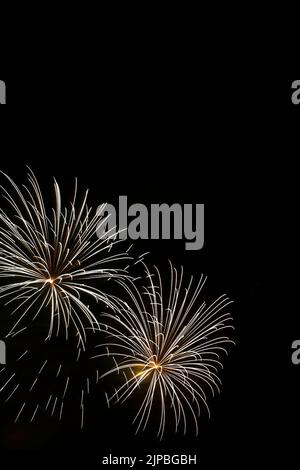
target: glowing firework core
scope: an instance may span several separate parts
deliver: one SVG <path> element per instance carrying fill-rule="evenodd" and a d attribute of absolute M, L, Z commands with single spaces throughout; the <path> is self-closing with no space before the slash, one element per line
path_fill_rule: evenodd
<path fill-rule="evenodd" d="M 96 303 L 101 302 L 114 309 L 115 299 L 109 294 L 105 294 L 101 288 L 92 286 L 89 281 L 99 279 L 124 278 L 128 277 L 127 268 L 118 268 L 114 262 L 129 259 L 128 252 L 111 255 L 110 250 L 116 240 L 108 238 L 94 240 L 97 227 L 102 224 L 101 207 L 96 213 L 87 205 L 88 190 L 80 202 L 76 180 L 73 198 L 67 206 L 63 206 L 60 188 L 54 179 L 54 207 L 48 213 L 38 181 L 30 169 L 28 177 L 28 184 L 23 187 L 23 191 L 6 175 L 9 185 L 8 189 L 0 187 L 7 202 L 6 209 L 0 208 L 0 277 L 5 279 L 5 285 L 0 285 L 0 299 L 8 297 L 18 304 L 14 311 L 22 309 L 22 313 L 16 319 L 8 334 L 12 334 L 21 322 L 25 322 L 28 315 L 36 308 L 35 317 L 47 306 L 47 314 L 49 318 L 49 328 L 47 338 L 51 338 L 56 322 L 58 330 L 63 330 L 67 339 L 70 330 L 75 328 L 82 346 L 86 339 L 86 322 L 94 329 L 98 321 L 83 297 L 89 297 Z"/>
<path fill-rule="evenodd" d="M 141 389 L 144 395 L 133 422 L 137 424 L 136 432 L 146 429 L 152 410 L 152 404 L 157 398 L 160 404 L 160 417 L 157 435 L 162 440 L 170 410 L 175 422 L 175 433 L 179 428 L 179 423 L 183 422 L 183 433 L 187 433 L 187 419 L 188 413 L 192 419 L 198 435 L 198 419 L 203 408 L 210 414 L 207 399 L 207 390 L 213 393 L 220 390 L 221 381 L 217 372 L 222 366 L 222 358 L 227 352 L 226 346 L 233 343 L 226 332 L 233 328 L 231 316 L 228 307 L 232 302 L 226 295 L 222 295 L 208 305 L 200 295 L 207 279 L 203 274 L 198 281 L 191 277 L 184 280 L 183 267 L 179 272 L 170 262 L 170 273 L 168 287 L 164 288 L 159 270 L 155 267 L 152 273 L 144 263 L 146 278 L 142 295 L 135 284 L 131 283 L 129 287 L 122 280 L 118 282 L 127 290 L 129 302 L 120 305 L 118 315 L 110 314 L 103 314 L 101 328 L 107 335 L 106 350 L 93 358 L 112 355 L 114 364 L 101 378 L 122 371 L 125 381 L 107 399 L 108 405 L 112 402 L 125 402 L 137 389 Z M 134 373 L 137 367 L 140 372 Z"/>
<path fill-rule="evenodd" d="M 151 363 L 150 368 L 155 370 L 159 370 L 160 372 L 162 371 L 162 367 L 160 363 L 159 363 L 153 362 L 155 363 Z"/>

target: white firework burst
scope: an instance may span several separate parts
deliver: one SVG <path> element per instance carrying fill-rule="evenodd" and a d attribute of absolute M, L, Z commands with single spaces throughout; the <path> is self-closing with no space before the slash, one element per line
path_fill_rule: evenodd
<path fill-rule="evenodd" d="M 96 232 L 100 225 L 106 222 L 102 214 L 105 205 L 94 213 L 87 205 L 88 190 L 82 200 L 78 202 L 77 179 L 75 183 L 74 197 L 68 207 L 62 207 L 60 187 L 54 179 L 54 207 L 48 212 L 38 181 L 30 169 L 28 176 L 28 184 L 20 189 L 11 178 L 5 175 L 11 185 L 8 190 L 2 187 L 3 196 L 8 204 L 7 210 L 0 208 L 0 276 L 2 280 L 0 290 L 0 299 L 6 299 L 8 304 L 13 302 L 17 304 L 13 312 L 17 318 L 8 334 L 12 335 L 21 329 L 21 322 L 25 321 L 30 312 L 34 312 L 34 319 L 47 308 L 50 312 L 47 330 L 47 340 L 51 337 L 56 326 L 57 335 L 63 325 L 67 338 L 70 325 L 74 325 L 83 346 L 86 338 L 85 324 L 97 325 L 97 321 L 88 304 L 91 300 L 103 302 L 108 306 L 114 308 L 114 298 L 93 285 L 93 280 L 127 277 L 126 269 L 119 269 L 117 261 L 130 259 L 127 253 L 110 254 L 111 247 L 117 243 L 115 237 L 97 238 Z"/>
<path fill-rule="evenodd" d="M 104 313 L 104 319 L 101 323 L 101 329 L 107 333 L 107 341 L 98 347 L 106 346 L 106 352 L 92 357 L 111 356 L 114 362 L 113 367 L 101 376 L 103 378 L 115 372 L 124 377 L 124 383 L 117 388 L 111 396 L 107 396 L 108 406 L 112 402 L 124 402 L 135 392 L 139 397 L 142 389 L 143 397 L 134 420 L 137 426 L 136 432 L 146 429 L 154 403 L 160 405 L 160 415 L 157 435 L 161 439 L 164 433 L 169 406 L 173 412 L 176 433 L 182 421 L 185 434 L 187 429 L 187 415 L 191 416 L 198 435 L 198 419 L 201 409 L 205 408 L 209 414 L 207 399 L 207 391 L 211 392 L 220 391 L 221 382 L 218 375 L 227 346 L 233 342 L 227 335 L 228 331 L 233 328 L 231 316 L 227 309 L 232 302 L 224 294 L 208 305 L 200 295 L 206 280 L 204 276 L 196 283 L 192 277 L 185 284 L 182 267 L 179 273 L 170 262 L 170 285 L 167 291 L 163 286 L 160 273 L 156 267 L 153 274 L 146 268 L 147 279 L 149 283 L 141 295 L 135 284 L 120 282 L 128 295 L 128 303 L 121 303 L 118 315 Z"/>

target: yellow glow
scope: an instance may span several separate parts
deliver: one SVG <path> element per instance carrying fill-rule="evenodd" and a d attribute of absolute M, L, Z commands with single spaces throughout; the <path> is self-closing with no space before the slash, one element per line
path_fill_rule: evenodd
<path fill-rule="evenodd" d="M 161 364 L 159 363 L 154 363 L 152 367 L 152 369 L 156 370 L 157 371 L 161 374 L 163 370 L 163 368 Z"/>
<path fill-rule="evenodd" d="M 136 377 L 138 377 L 146 373 L 145 371 L 142 371 L 138 373 L 137 372 Z"/>
<path fill-rule="evenodd" d="M 149 361 L 148 367 L 151 369 L 161 369 L 162 367 L 160 363 L 160 362 L 155 361 L 151 361 L 150 363 Z"/>
<path fill-rule="evenodd" d="M 162 367 L 160 363 L 153 362 L 149 362 L 146 367 L 142 365 L 140 367 L 144 368 L 143 369 L 143 370 L 135 374 L 137 378 L 143 375 L 145 376 L 149 374 L 152 370 L 157 370 L 160 372 L 162 372 Z"/>
<path fill-rule="evenodd" d="M 56 279 L 54 278 L 50 278 L 45 281 L 45 282 L 50 284 L 53 285 L 55 283 Z"/>

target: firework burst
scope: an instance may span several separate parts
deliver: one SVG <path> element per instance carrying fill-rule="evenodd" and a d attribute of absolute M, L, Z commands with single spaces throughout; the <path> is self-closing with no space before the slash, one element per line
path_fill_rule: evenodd
<path fill-rule="evenodd" d="M 198 435 L 198 418 L 203 407 L 209 412 L 207 401 L 207 391 L 211 392 L 220 391 L 221 382 L 217 374 L 222 365 L 221 359 L 226 353 L 227 346 L 233 342 L 227 335 L 228 331 L 233 328 L 231 314 L 226 310 L 232 302 L 224 294 L 208 305 L 202 300 L 200 294 L 207 279 L 202 275 L 198 283 L 191 277 L 187 283 L 184 282 L 183 269 L 179 272 L 170 264 L 170 286 L 166 291 L 163 286 L 160 273 L 156 267 L 153 274 L 146 268 L 147 285 L 141 295 L 135 284 L 120 282 L 128 296 L 128 303 L 121 303 L 118 315 L 104 314 L 101 329 L 107 333 L 107 341 L 98 347 L 105 347 L 107 351 L 92 357 L 111 356 L 115 365 L 100 378 L 116 373 L 124 377 L 124 381 L 111 396 L 107 396 L 108 406 L 112 402 L 124 402 L 135 393 L 139 396 L 144 393 L 134 421 L 137 427 L 136 432 L 146 429 L 155 402 L 160 404 L 160 416 L 157 435 L 160 439 L 164 435 L 167 414 L 170 407 L 175 420 L 175 431 L 183 422 L 183 429 L 186 434 L 188 415 L 191 415 Z"/>
<path fill-rule="evenodd" d="M 8 204 L 7 210 L 0 208 L 0 276 L 3 280 L 0 289 L 0 299 L 6 299 L 8 304 L 15 303 L 16 307 L 12 312 L 17 318 L 8 334 L 12 335 L 22 328 L 21 324 L 25 320 L 25 327 L 30 312 L 34 312 L 33 320 L 43 311 L 49 309 L 47 340 L 51 337 L 54 331 L 58 334 L 62 326 L 67 338 L 70 325 L 74 325 L 83 346 L 86 338 L 85 327 L 86 323 L 97 327 L 97 320 L 88 305 L 89 301 L 103 302 L 109 307 L 114 308 L 113 296 L 106 294 L 98 287 L 93 286 L 93 280 L 117 278 L 128 275 L 125 270 L 116 267 L 120 260 L 128 260 L 128 253 L 111 254 L 110 250 L 117 242 L 114 237 L 96 238 L 96 230 L 107 221 L 102 215 L 104 205 L 94 214 L 87 204 L 88 190 L 81 201 L 78 201 L 77 181 L 76 180 L 74 195 L 69 207 L 62 207 L 61 191 L 59 186 L 54 179 L 54 207 L 48 212 L 41 190 L 34 174 L 30 171 L 28 175 L 28 184 L 21 189 L 6 175 L 10 186 L 8 190 L 2 187 L 3 196 Z"/>

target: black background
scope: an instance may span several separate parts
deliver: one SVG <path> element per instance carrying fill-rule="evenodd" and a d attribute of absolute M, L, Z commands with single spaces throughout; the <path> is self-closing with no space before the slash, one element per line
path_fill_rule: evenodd
<path fill-rule="evenodd" d="M 7 82 L 7 107 L 1 109 L 1 168 L 20 183 L 24 181 L 27 164 L 33 169 L 47 192 L 53 176 L 57 177 L 67 197 L 75 176 L 79 177 L 80 186 L 91 190 L 90 203 L 95 205 L 105 201 L 116 203 L 118 195 L 128 195 L 129 203 L 205 203 L 205 245 L 199 252 L 185 251 L 183 241 L 139 241 L 136 248 L 139 252 L 152 251 L 147 261 L 155 263 L 167 274 L 167 259 L 184 266 L 187 272 L 208 274 L 208 290 L 213 296 L 225 292 L 235 301 L 233 308 L 236 346 L 226 361 L 221 395 L 210 400 L 212 419 L 201 418 L 199 436 L 174 434 L 172 421 L 162 442 L 158 442 L 150 426 L 146 433 L 135 436 L 131 421 L 134 415 L 133 406 L 106 410 L 101 388 L 93 391 L 90 398 L 84 431 L 77 429 L 71 418 L 62 423 L 38 421 L 30 426 L 24 423 L 14 426 L 5 406 L 1 406 L 1 454 L 14 462 L 33 463 L 52 460 L 59 469 L 64 462 L 75 463 L 85 461 L 89 468 L 97 468 L 104 455 L 145 455 L 149 453 L 197 453 L 202 469 L 219 465 L 241 468 L 248 464 L 270 466 L 281 459 L 296 463 L 297 437 L 292 428 L 299 418 L 299 371 L 291 363 L 291 342 L 300 336 L 297 303 L 297 284 L 293 272 L 297 270 L 297 158 L 300 110 L 291 103 L 291 80 L 238 74 L 215 77 L 165 70 L 148 67 L 131 74 L 130 64 L 115 71 L 109 67 L 101 71 L 86 69 L 84 73 L 49 73 L 44 69 L 30 76 L 24 72 L 10 76 L 1 68 L 1 78 Z"/>

